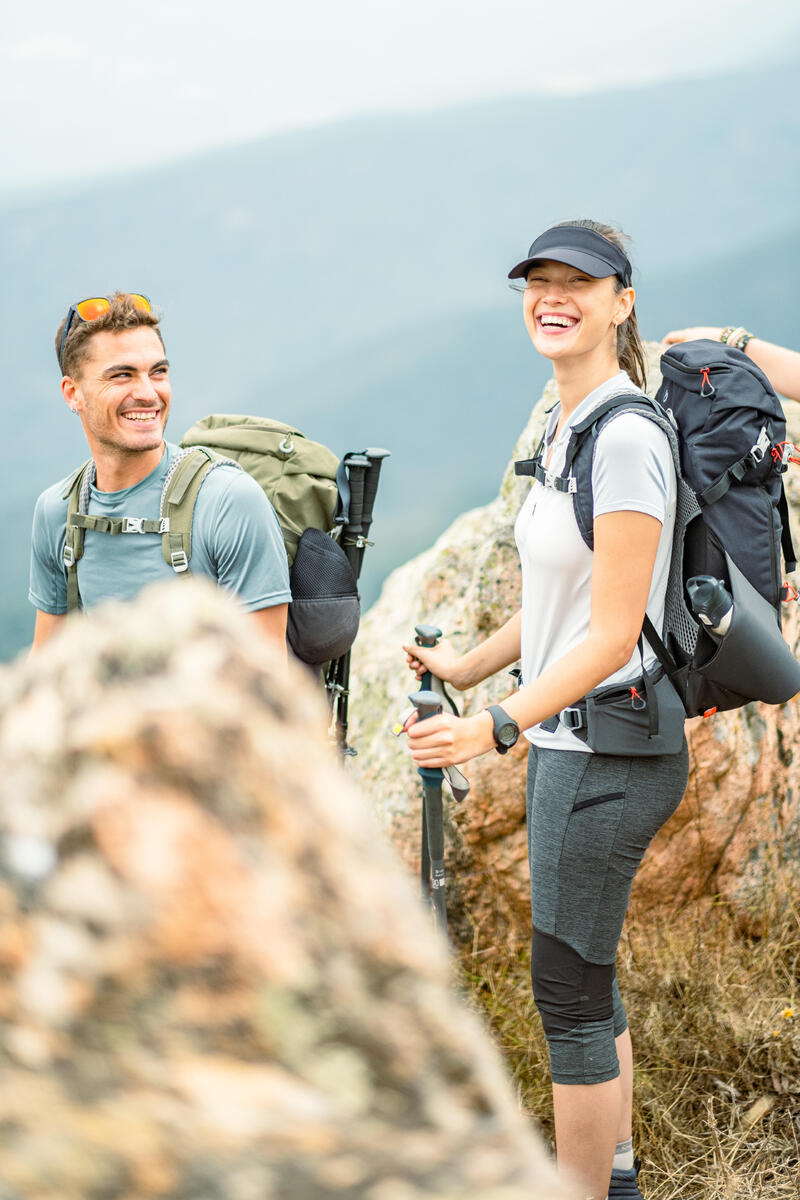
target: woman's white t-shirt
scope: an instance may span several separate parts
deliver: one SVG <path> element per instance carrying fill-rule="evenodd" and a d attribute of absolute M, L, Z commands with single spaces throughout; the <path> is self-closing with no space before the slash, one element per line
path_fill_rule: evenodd
<path fill-rule="evenodd" d="M 516 519 L 515 535 L 522 566 L 522 616 L 521 653 L 523 682 L 531 682 L 589 635 L 593 555 L 580 536 L 571 494 L 559 492 L 535 481 Z M 592 469 L 594 516 L 617 511 L 637 511 L 656 517 L 662 525 L 646 610 L 656 629 L 661 630 L 673 537 L 677 487 L 672 455 L 666 433 L 647 418 L 631 412 L 612 419 L 598 434 Z M 624 370 L 592 391 L 573 412 L 556 440 L 552 441 L 561 411 L 558 404 L 550 414 L 547 428 L 545 459 L 552 448 L 548 469 L 559 474 L 563 469 L 572 427 L 614 394 L 639 392 Z M 590 748 L 560 723 L 553 734 L 536 725 L 525 731 L 526 738 L 537 746 L 591 753 Z M 612 683 L 634 678 L 642 672 L 638 647 L 627 664 L 603 682 Z M 645 642 L 644 662 L 648 667 L 658 660 Z"/>

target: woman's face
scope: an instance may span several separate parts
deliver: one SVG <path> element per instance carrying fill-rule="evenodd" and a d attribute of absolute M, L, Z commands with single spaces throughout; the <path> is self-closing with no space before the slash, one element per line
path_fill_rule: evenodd
<path fill-rule="evenodd" d="M 523 310 L 526 327 L 535 348 L 544 356 L 553 360 L 589 353 L 607 342 L 609 352 L 616 356 L 616 327 L 630 314 L 635 294 L 631 287 L 617 293 L 617 277 L 594 278 L 569 265 L 549 260 L 543 260 L 531 266 L 523 296 Z"/>

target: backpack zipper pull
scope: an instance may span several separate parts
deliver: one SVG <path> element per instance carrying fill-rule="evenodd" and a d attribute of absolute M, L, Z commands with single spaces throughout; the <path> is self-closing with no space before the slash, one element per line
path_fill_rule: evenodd
<path fill-rule="evenodd" d="M 646 706 L 646 702 L 634 686 L 630 687 L 632 709 L 637 710 L 643 710 Z"/>
<path fill-rule="evenodd" d="M 700 369 L 701 377 L 702 381 L 701 386 L 700 395 L 705 398 L 709 398 L 715 394 L 715 390 L 710 380 L 710 373 L 711 367 L 709 366 Z M 706 391 L 706 386 L 710 390 Z"/>

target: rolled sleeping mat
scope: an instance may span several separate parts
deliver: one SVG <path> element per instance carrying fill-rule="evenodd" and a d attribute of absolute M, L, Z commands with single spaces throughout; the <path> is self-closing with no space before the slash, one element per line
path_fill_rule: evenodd
<path fill-rule="evenodd" d="M 310 666 L 317 668 L 344 655 L 352 646 L 359 628 L 360 604 L 355 573 L 342 547 L 328 535 L 316 528 L 308 528 L 302 534 L 290 574 L 292 601 L 288 609 L 287 640 L 295 656 Z"/>
<path fill-rule="evenodd" d="M 774 704 L 785 703 L 800 691 L 800 665 L 781 633 L 775 608 L 757 591 L 726 553 L 725 555 L 733 601 L 733 609 L 730 626 L 719 642 L 715 653 L 701 666 L 695 668 L 697 674 L 708 678 L 709 685 L 719 687 L 744 698 Z"/>

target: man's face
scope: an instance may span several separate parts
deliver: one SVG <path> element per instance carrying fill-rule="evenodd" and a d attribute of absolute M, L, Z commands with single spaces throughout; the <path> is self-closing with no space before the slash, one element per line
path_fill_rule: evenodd
<path fill-rule="evenodd" d="M 161 342 L 154 328 L 143 326 L 120 332 L 99 332 L 90 339 L 78 377 L 62 381 L 62 391 L 69 406 L 79 414 L 94 458 L 99 454 L 132 455 L 157 449 L 162 445 L 171 396 L 167 362 Z"/>

